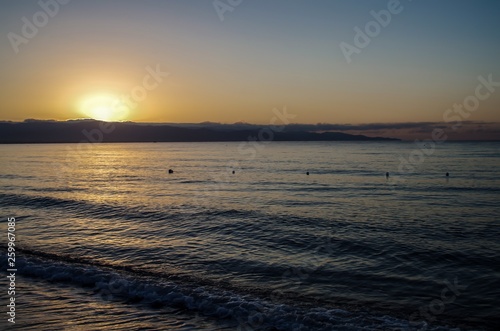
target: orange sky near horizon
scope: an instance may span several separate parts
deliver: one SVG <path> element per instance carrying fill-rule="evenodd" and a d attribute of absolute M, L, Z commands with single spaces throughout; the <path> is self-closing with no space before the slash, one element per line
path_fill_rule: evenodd
<path fill-rule="evenodd" d="M 500 81 L 498 37 L 500 33 L 487 28 L 499 24 L 482 16 L 483 27 L 461 26 L 451 18 L 444 20 L 424 2 L 402 12 L 348 63 L 339 46 L 341 42 L 353 43 L 354 28 L 371 21 L 370 10 L 383 10 L 385 2 L 367 2 L 357 7 L 320 1 L 317 6 L 277 4 L 265 6 L 261 3 L 246 3 L 225 13 L 225 20 L 221 22 L 211 4 L 151 1 L 148 7 L 130 1 L 119 2 L 76 1 L 60 7 L 58 13 L 15 53 L 8 37 L 1 40 L 0 59 L 2 69 L 0 97 L 0 120 L 22 121 L 27 118 L 65 120 L 79 118 L 149 122 L 197 123 L 207 121 L 226 123 L 245 122 L 266 125 L 273 116 L 272 109 L 286 107 L 296 123 L 352 123 L 441 122 L 445 111 L 474 93 L 479 83 L 478 76 L 492 75 L 494 81 Z M 30 17 L 40 9 L 36 3 L 9 4 L 0 16 L 2 32 L 22 34 L 23 24 L 22 17 Z M 500 93 L 491 93 L 466 120 L 500 122 Z M 471 8 L 445 8 L 452 17 Z M 422 17 L 427 17 L 429 26 L 419 26 L 417 31 L 412 30 Z M 488 10 L 478 8 L 476 16 Z M 488 11 L 500 12 L 497 5 Z M 456 29 L 447 34 L 442 29 Z"/>

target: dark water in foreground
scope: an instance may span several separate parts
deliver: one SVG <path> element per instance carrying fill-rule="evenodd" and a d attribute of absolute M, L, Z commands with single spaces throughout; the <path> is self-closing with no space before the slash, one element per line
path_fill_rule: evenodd
<path fill-rule="evenodd" d="M 2 244 L 5 248 L 7 217 L 16 217 L 17 249 L 17 330 L 429 330 L 496 330 L 500 325 L 500 206 L 500 143 L 445 143 L 421 161 L 415 170 L 398 172 L 401 157 L 408 157 L 416 147 L 409 143 L 280 143 L 261 145 L 255 154 L 237 143 L 103 144 L 76 150 L 77 145 L 0 145 L 0 205 Z M 0 267 L 3 280 L 7 266 L 4 248 Z M 5 281 L 0 296 L 3 307 L 7 302 Z M 0 327 L 7 325 L 4 311 Z"/>

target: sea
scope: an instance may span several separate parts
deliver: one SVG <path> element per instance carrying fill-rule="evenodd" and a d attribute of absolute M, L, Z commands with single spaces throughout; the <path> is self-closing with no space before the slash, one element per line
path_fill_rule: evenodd
<path fill-rule="evenodd" d="M 420 144 L 396 141 L 340 142 L 251 142 L 183 143 L 20 144 L 0 146 L 0 240 L 1 246 L 0 281 L 1 330 L 428 330 L 500 330 L 500 142 L 450 142 Z M 15 298 L 15 324 L 10 321 L 12 309 L 6 306 Z M 7 259 L 8 247 L 15 248 L 15 261 Z M 8 294 L 14 280 L 15 294 Z M 9 228 L 16 241 L 8 240 Z M 8 277 L 14 267 L 15 280 Z"/>

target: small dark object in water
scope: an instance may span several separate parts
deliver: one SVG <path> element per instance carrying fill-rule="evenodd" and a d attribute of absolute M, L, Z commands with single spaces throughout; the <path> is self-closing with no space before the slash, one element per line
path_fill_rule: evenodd
<path fill-rule="evenodd" d="M 386 178 L 389 178 L 389 172 L 386 172 Z"/>
<path fill-rule="evenodd" d="M 306 175 L 309 175 L 309 172 L 306 172 Z"/>
<path fill-rule="evenodd" d="M 174 173 L 175 172 L 171 169 L 169 169 L 168 172 L 170 174 Z"/>
<path fill-rule="evenodd" d="M 449 177 L 449 173 L 447 171 L 446 176 L 447 177 Z"/>
<path fill-rule="evenodd" d="M 232 174 L 235 174 L 235 171 L 233 169 Z"/>

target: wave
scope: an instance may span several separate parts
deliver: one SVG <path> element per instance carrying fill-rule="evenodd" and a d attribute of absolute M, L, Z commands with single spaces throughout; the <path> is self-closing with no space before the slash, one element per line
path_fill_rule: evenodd
<path fill-rule="evenodd" d="M 77 213 L 81 212 L 87 215 L 91 214 L 104 218 L 108 218 L 125 217 L 129 219 L 163 219 L 176 216 L 183 211 L 185 212 L 185 208 L 177 210 L 173 208 L 171 214 L 166 211 L 146 210 L 143 208 L 131 207 L 101 203 L 95 203 L 87 201 L 68 199 L 46 196 L 19 194 L 12 194 L 0 193 L 0 203 L 4 206 L 17 206 L 34 209 L 49 208 L 60 208 L 66 211 Z M 192 215 L 223 216 L 240 216 L 253 217 L 255 212 L 251 211 L 245 211 L 232 209 L 228 210 L 210 209 L 191 206 L 193 211 Z"/>
<path fill-rule="evenodd" d="M 261 330 L 394 330 L 434 330 L 438 331 L 451 330 L 447 327 L 429 326 L 423 322 L 415 323 L 396 317 L 359 311 L 354 313 L 343 309 L 310 306 L 302 307 L 279 301 L 279 293 L 273 293 L 268 297 L 226 288 L 217 283 L 209 284 L 198 279 L 169 274 L 140 270 L 133 267 L 105 265 L 94 261 L 24 249 L 19 252 L 17 261 L 18 273 L 24 276 L 42 280 L 55 284 L 69 284 L 89 289 L 104 300 L 120 300 L 128 304 L 148 305 L 152 308 L 170 307 L 198 313 L 215 319 L 226 320 L 242 329 Z M 3 271 L 7 269 L 6 260 L 2 258 L 1 267 Z"/>
<path fill-rule="evenodd" d="M 404 245 L 415 245 L 410 238 L 402 243 L 363 237 L 371 222 L 351 222 L 346 220 L 284 215 L 269 215 L 261 212 L 219 208 L 201 209 L 186 214 L 186 208 L 164 208 L 160 210 L 152 210 L 142 206 L 127 206 L 44 196 L 34 196 L 19 194 L 0 194 L 0 204 L 7 206 L 21 206 L 35 210 L 46 208 L 62 210 L 70 216 L 77 215 L 88 219 L 88 215 L 105 219 L 150 222 L 158 220 L 158 226 L 164 226 L 163 220 L 181 220 L 175 224 L 178 230 L 187 235 L 195 232 L 200 235 L 218 234 L 214 238 L 230 238 L 234 242 L 242 242 L 250 249 L 257 247 L 282 250 L 291 254 L 310 254 L 314 251 L 318 259 L 312 270 L 302 267 L 301 272 L 314 276 L 318 284 L 326 283 L 331 279 L 336 279 L 337 284 L 353 289 L 357 302 L 350 300 L 348 304 L 339 294 L 322 292 L 324 297 L 292 297 L 292 291 L 276 292 L 276 287 L 260 288 L 257 284 L 249 288 L 240 288 L 226 282 L 194 276 L 199 273 L 179 274 L 146 270 L 121 264 L 107 264 L 97 261 L 64 255 L 51 254 L 27 248 L 21 251 L 23 257 L 19 263 L 21 274 L 56 283 L 69 283 L 79 286 L 93 288 L 95 292 L 110 294 L 128 303 L 145 303 L 154 307 L 171 306 L 194 311 L 209 316 L 246 323 L 263 318 L 262 327 L 256 329 L 292 330 L 294 324 L 288 324 L 298 320 L 302 329 L 328 330 L 333 329 L 359 330 L 364 325 L 373 325 L 365 329 L 411 330 L 415 327 L 394 306 L 394 302 L 384 308 L 395 322 L 387 327 L 379 321 L 381 315 L 373 315 L 374 304 L 366 301 L 374 291 L 389 294 L 388 287 L 404 289 L 407 284 L 419 285 L 411 288 L 432 288 L 434 281 L 416 278 L 404 268 L 411 262 L 413 270 L 436 264 L 442 269 L 450 265 L 468 265 L 473 260 L 476 267 L 490 266 L 492 259 L 465 251 L 457 253 L 452 245 L 448 250 L 431 245 L 419 250 Z M 268 282 L 275 281 L 289 270 L 292 263 L 286 263 L 241 259 L 231 260 L 216 257 L 199 260 L 201 270 L 220 267 L 224 270 L 211 270 L 213 275 L 257 275 Z M 328 243 L 329 249 L 336 252 L 337 256 L 350 256 L 351 260 L 364 262 L 370 259 L 383 265 L 402 266 L 399 270 L 386 269 L 382 272 L 366 274 L 351 267 L 343 268 L 338 264 L 334 267 L 321 263 L 321 251 L 316 252 L 319 243 Z M 145 251 L 129 248 L 137 256 L 146 257 Z M 370 307 L 371 314 L 359 315 L 359 306 L 366 310 Z M 123 283 L 128 285 L 117 293 L 111 292 Z M 119 256 L 118 251 L 111 251 L 107 255 Z M 258 309 L 241 309 L 256 304 Z M 451 316 L 450 321 L 461 320 L 456 316 Z M 280 320 L 283 314 L 288 314 L 288 319 Z M 198 222 L 212 218 L 214 222 Z M 355 232 L 357 236 L 345 236 Z M 344 309 L 339 316 L 338 308 Z M 239 302 L 238 309 L 232 309 Z M 213 313 L 219 310 L 225 313 Z M 176 261 L 175 254 L 171 260 Z"/>

